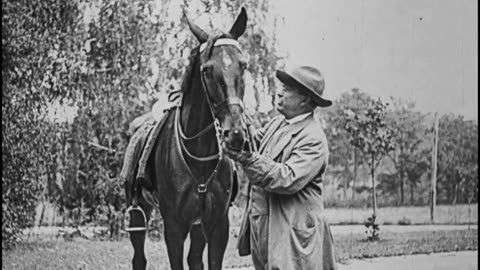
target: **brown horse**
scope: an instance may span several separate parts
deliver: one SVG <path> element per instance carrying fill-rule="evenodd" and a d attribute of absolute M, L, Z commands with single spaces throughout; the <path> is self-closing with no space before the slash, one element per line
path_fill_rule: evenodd
<path fill-rule="evenodd" d="M 183 79 L 181 105 L 166 115 L 167 119 L 159 135 L 147 164 L 147 177 L 154 187 L 150 191 L 158 202 L 164 223 L 164 233 L 171 269 L 184 269 L 183 263 L 184 241 L 189 233 L 191 241 L 187 260 L 190 269 L 204 269 L 202 257 L 204 250 L 208 243 L 208 265 L 210 270 L 222 268 L 222 262 L 229 236 L 228 210 L 232 194 L 233 176 L 234 172 L 232 162 L 222 155 L 220 144 L 227 137 L 233 148 L 243 148 L 247 139 L 243 110 L 244 82 L 243 75 L 246 65 L 237 40 L 245 31 L 247 18 L 244 8 L 228 33 L 219 33 L 212 37 L 187 19 L 190 29 L 202 45 L 191 51 L 190 62 Z M 146 269 L 146 261 L 144 250 L 146 231 L 131 231 L 130 238 L 134 248 L 133 269 Z M 152 207 L 141 195 L 138 199 L 138 204 L 144 211 L 148 220 L 151 215 Z"/>

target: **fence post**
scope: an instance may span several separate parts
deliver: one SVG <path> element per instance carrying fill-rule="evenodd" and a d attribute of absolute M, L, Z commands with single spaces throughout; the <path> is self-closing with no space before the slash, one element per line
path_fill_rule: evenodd
<path fill-rule="evenodd" d="M 436 195 L 436 191 L 437 173 L 437 163 L 438 141 L 438 132 L 439 120 L 437 114 L 438 113 L 435 113 L 434 134 L 433 148 L 432 163 L 433 169 L 431 183 L 430 210 L 430 219 L 433 224 L 435 221 Z"/>

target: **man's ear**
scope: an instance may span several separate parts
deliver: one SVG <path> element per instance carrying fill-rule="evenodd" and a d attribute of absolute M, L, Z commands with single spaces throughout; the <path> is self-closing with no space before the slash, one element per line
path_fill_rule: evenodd
<path fill-rule="evenodd" d="M 302 108 L 313 108 L 315 107 L 315 103 L 313 99 L 307 95 L 305 95 L 303 101 L 301 103 Z"/>

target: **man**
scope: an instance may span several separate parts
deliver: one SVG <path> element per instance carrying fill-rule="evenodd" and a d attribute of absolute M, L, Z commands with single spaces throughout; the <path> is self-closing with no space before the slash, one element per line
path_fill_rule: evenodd
<path fill-rule="evenodd" d="M 224 153 L 242 166 L 251 184 L 250 198 L 242 226 L 250 223 L 250 236 L 240 236 L 239 241 L 245 240 L 240 237 L 249 237 L 253 263 L 256 270 L 291 270 L 300 269 L 325 270 L 336 269 L 333 241 L 329 226 L 322 215 L 323 210 L 322 191 L 322 179 L 327 165 L 329 152 L 326 137 L 318 120 L 314 118 L 313 111 L 317 106 L 328 107 L 333 103 L 322 97 L 325 83 L 322 75 L 317 69 L 309 66 L 300 66 L 289 72 L 277 71 L 276 76 L 283 83 L 284 89 L 278 96 L 278 110 L 281 115 L 275 117 L 262 129 L 256 132 L 255 139 L 259 141 L 259 152 L 237 152 L 228 148 L 228 140 L 224 144 Z M 240 232 L 248 231 L 244 226 Z"/>

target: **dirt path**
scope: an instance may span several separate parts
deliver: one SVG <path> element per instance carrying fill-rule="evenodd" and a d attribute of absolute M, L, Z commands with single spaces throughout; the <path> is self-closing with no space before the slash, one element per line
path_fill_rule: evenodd
<path fill-rule="evenodd" d="M 412 255 L 404 256 L 386 257 L 362 260 L 352 260 L 347 263 L 349 264 L 339 264 L 338 270 L 385 270 L 383 269 L 396 270 L 414 269 L 423 270 L 449 270 L 453 269 L 458 270 L 471 270 L 478 269 L 478 250 L 476 251 L 467 251 L 447 253 L 441 253 Z"/>
<path fill-rule="evenodd" d="M 478 269 L 478 251 L 462 251 L 462 252 L 426 254 L 389 257 L 376 258 L 361 260 L 351 260 L 346 263 L 348 264 L 338 264 L 337 270 L 405 270 L 409 269 L 424 270 L 449 270 L 453 269 L 458 270 L 474 270 Z M 228 268 L 231 270 L 254 270 L 253 266 L 244 268 Z"/>

